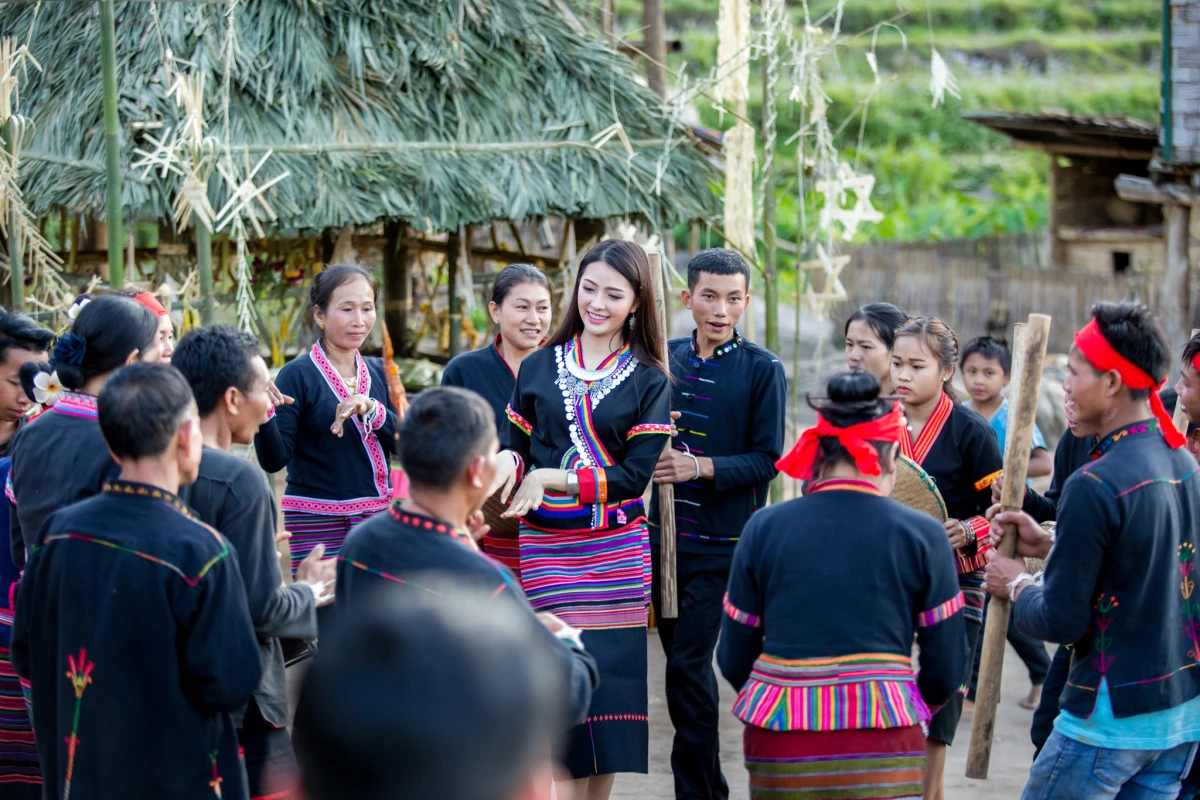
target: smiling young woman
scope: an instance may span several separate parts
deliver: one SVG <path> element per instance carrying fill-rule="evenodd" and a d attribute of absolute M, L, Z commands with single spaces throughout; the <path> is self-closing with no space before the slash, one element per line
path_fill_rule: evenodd
<path fill-rule="evenodd" d="M 393 445 L 396 415 L 388 400 L 382 359 L 363 357 L 358 351 L 375 324 L 377 285 L 369 272 L 357 265 L 330 266 L 315 276 L 310 293 L 313 319 L 321 334 L 310 350 L 287 364 L 279 372 L 276 383 L 280 392 L 293 400 L 274 407 L 271 418 L 260 429 L 254 441 L 259 463 L 270 473 L 288 467 L 287 488 L 281 501 L 294 571 L 318 543 L 325 544 L 325 556 L 335 556 L 353 524 L 385 508 L 390 498 L 388 457 Z"/>
<path fill-rule="evenodd" d="M 523 585 L 534 609 L 551 612 L 583 632 L 584 643 L 599 665 L 601 680 L 586 721 L 573 729 L 564 763 L 578 783 L 573 796 L 597 800 L 607 799 L 616 772 L 648 772 L 647 621 L 651 559 L 642 497 L 669 434 L 669 378 L 660 356 L 663 335 L 655 311 L 655 292 L 646 255 L 637 244 L 609 239 L 593 248 L 581 262 L 572 303 L 551 340 L 522 363 L 502 431 L 497 485 L 504 485 L 504 498 L 519 483 L 507 515 L 520 518 L 520 554 Z"/>

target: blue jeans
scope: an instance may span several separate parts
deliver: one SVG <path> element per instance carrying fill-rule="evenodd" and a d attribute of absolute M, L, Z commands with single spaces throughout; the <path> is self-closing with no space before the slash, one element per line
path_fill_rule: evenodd
<path fill-rule="evenodd" d="M 1188 774 L 1197 750 L 1197 743 L 1186 743 L 1169 750 L 1121 750 L 1095 747 L 1067 738 L 1056 730 L 1051 735 L 1033 766 L 1029 781 L 1022 795 L 1022 800 L 1173 800 L 1179 795 L 1182 779 Z"/>

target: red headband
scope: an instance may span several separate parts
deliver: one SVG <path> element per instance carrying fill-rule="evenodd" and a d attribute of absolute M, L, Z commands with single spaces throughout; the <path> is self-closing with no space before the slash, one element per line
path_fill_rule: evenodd
<path fill-rule="evenodd" d="M 1187 440 L 1175 427 L 1171 417 L 1167 412 L 1158 393 L 1166 381 L 1157 382 L 1146 373 L 1119 354 L 1104 337 L 1094 318 L 1074 336 L 1074 344 L 1094 368 L 1103 371 L 1116 371 L 1124 383 L 1133 390 L 1150 390 L 1150 403 L 1152 411 L 1169 446 L 1173 448 L 1183 447 Z"/>
<path fill-rule="evenodd" d="M 898 401 L 890 412 L 879 419 L 842 428 L 834 426 L 818 413 L 816 426 L 805 431 L 791 451 L 776 462 L 777 468 L 789 476 L 802 480 L 810 479 L 817 452 L 820 437 L 835 437 L 854 459 L 857 468 L 866 475 L 880 475 L 879 454 L 871 441 L 898 442 L 903 424 L 903 417 Z"/>
<path fill-rule="evenodd" d="M 165 316 L 169 313 L 160 303 L 153 294 L 147 292 L 143 292 L 132 298 L 159 317 Z"/>

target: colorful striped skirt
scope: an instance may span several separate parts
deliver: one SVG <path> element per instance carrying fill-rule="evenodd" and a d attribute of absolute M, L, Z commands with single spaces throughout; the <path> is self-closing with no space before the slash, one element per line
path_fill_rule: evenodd
<path fill-rule="evenodd" d="M 8 800 L 38 800 L 42 795 L 42 776 L 33 732 L 21 684 L 10 660 L 10 652 L 7 647 L 11 630 L 11 618 L 6 609 L 0 609 L 0 670 L 0 796 Z"/>
<path fill-rule="evenodd" d="M 284 528 L 292 536 L 289 540 L 291 567 L 293 575 L 301 561 L 311 553 L 317 544 L 325 544 L 324 558 L 335 557 L 340 551 L 341 546 L 352 527 L 379 512 L 375 511 L 344 516 L 338 515 L 326 515 L 284 510 Z"/>
<path fill-rule="evenodd" d="M 896 800 L 922 797 L 926 751 L 925 737 L 920 726 L 897 728 L 830 731 L 772 731 L 748 725 L 744 731 L 745 764 L 749 775 L 751 800 Z"/>

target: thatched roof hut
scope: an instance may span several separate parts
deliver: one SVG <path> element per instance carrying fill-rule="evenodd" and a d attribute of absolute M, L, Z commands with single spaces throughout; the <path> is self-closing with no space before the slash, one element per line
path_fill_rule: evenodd
<path fill-rule="evenodd" d="M 290 170 L 291 175 L 270 190 L 269 201 L 279 217 L 274 230 L 318 230 L 390 220 L 421 230 L 456 230 L 459 226 L 543 216 L 582 218 L 637 216 L 658 225 L 715 216 L 716 207 L 709 184 L 714 172 L 686 129 L 671 120 L 656 97 L 635 81 L 631 63 L 569 12 L 564 0 L 241 0 L 233 14 L 236 35 L 233 66 L 226 75 L 226 3 L 128 2 L 116 4 L 117 67 L 122 128 L 123 200 L 125 219 L 168 219 L 177 178 L 143 177 L 130 169 L 134 147 L 146 148 L 144 123 L 176 125 L 182 115 L 167 95 L 164 49 L 204 72 L 207 132 L 254 160 L 269 148 L 275 150 L 256 183 Z M 5 29 L 29 45 L 43 72 L 31 70 L 21 89 L 21 110 L 35 121 L 37 132 L 22 156 L 23 185 L 36 213 L 59 210 L 103 220 L 105 187 L 98 3 L 66 0 L 7 7 Z M 599 150 L 589 140 L 618 120 L 634 146 L 632 160 L 616 138 Z M 208 190 L 214 209 L 224 204 L 228 190 L 215 174 Z M 228 132 L 223 120 L 224 81 L 230 80 Z"/>

